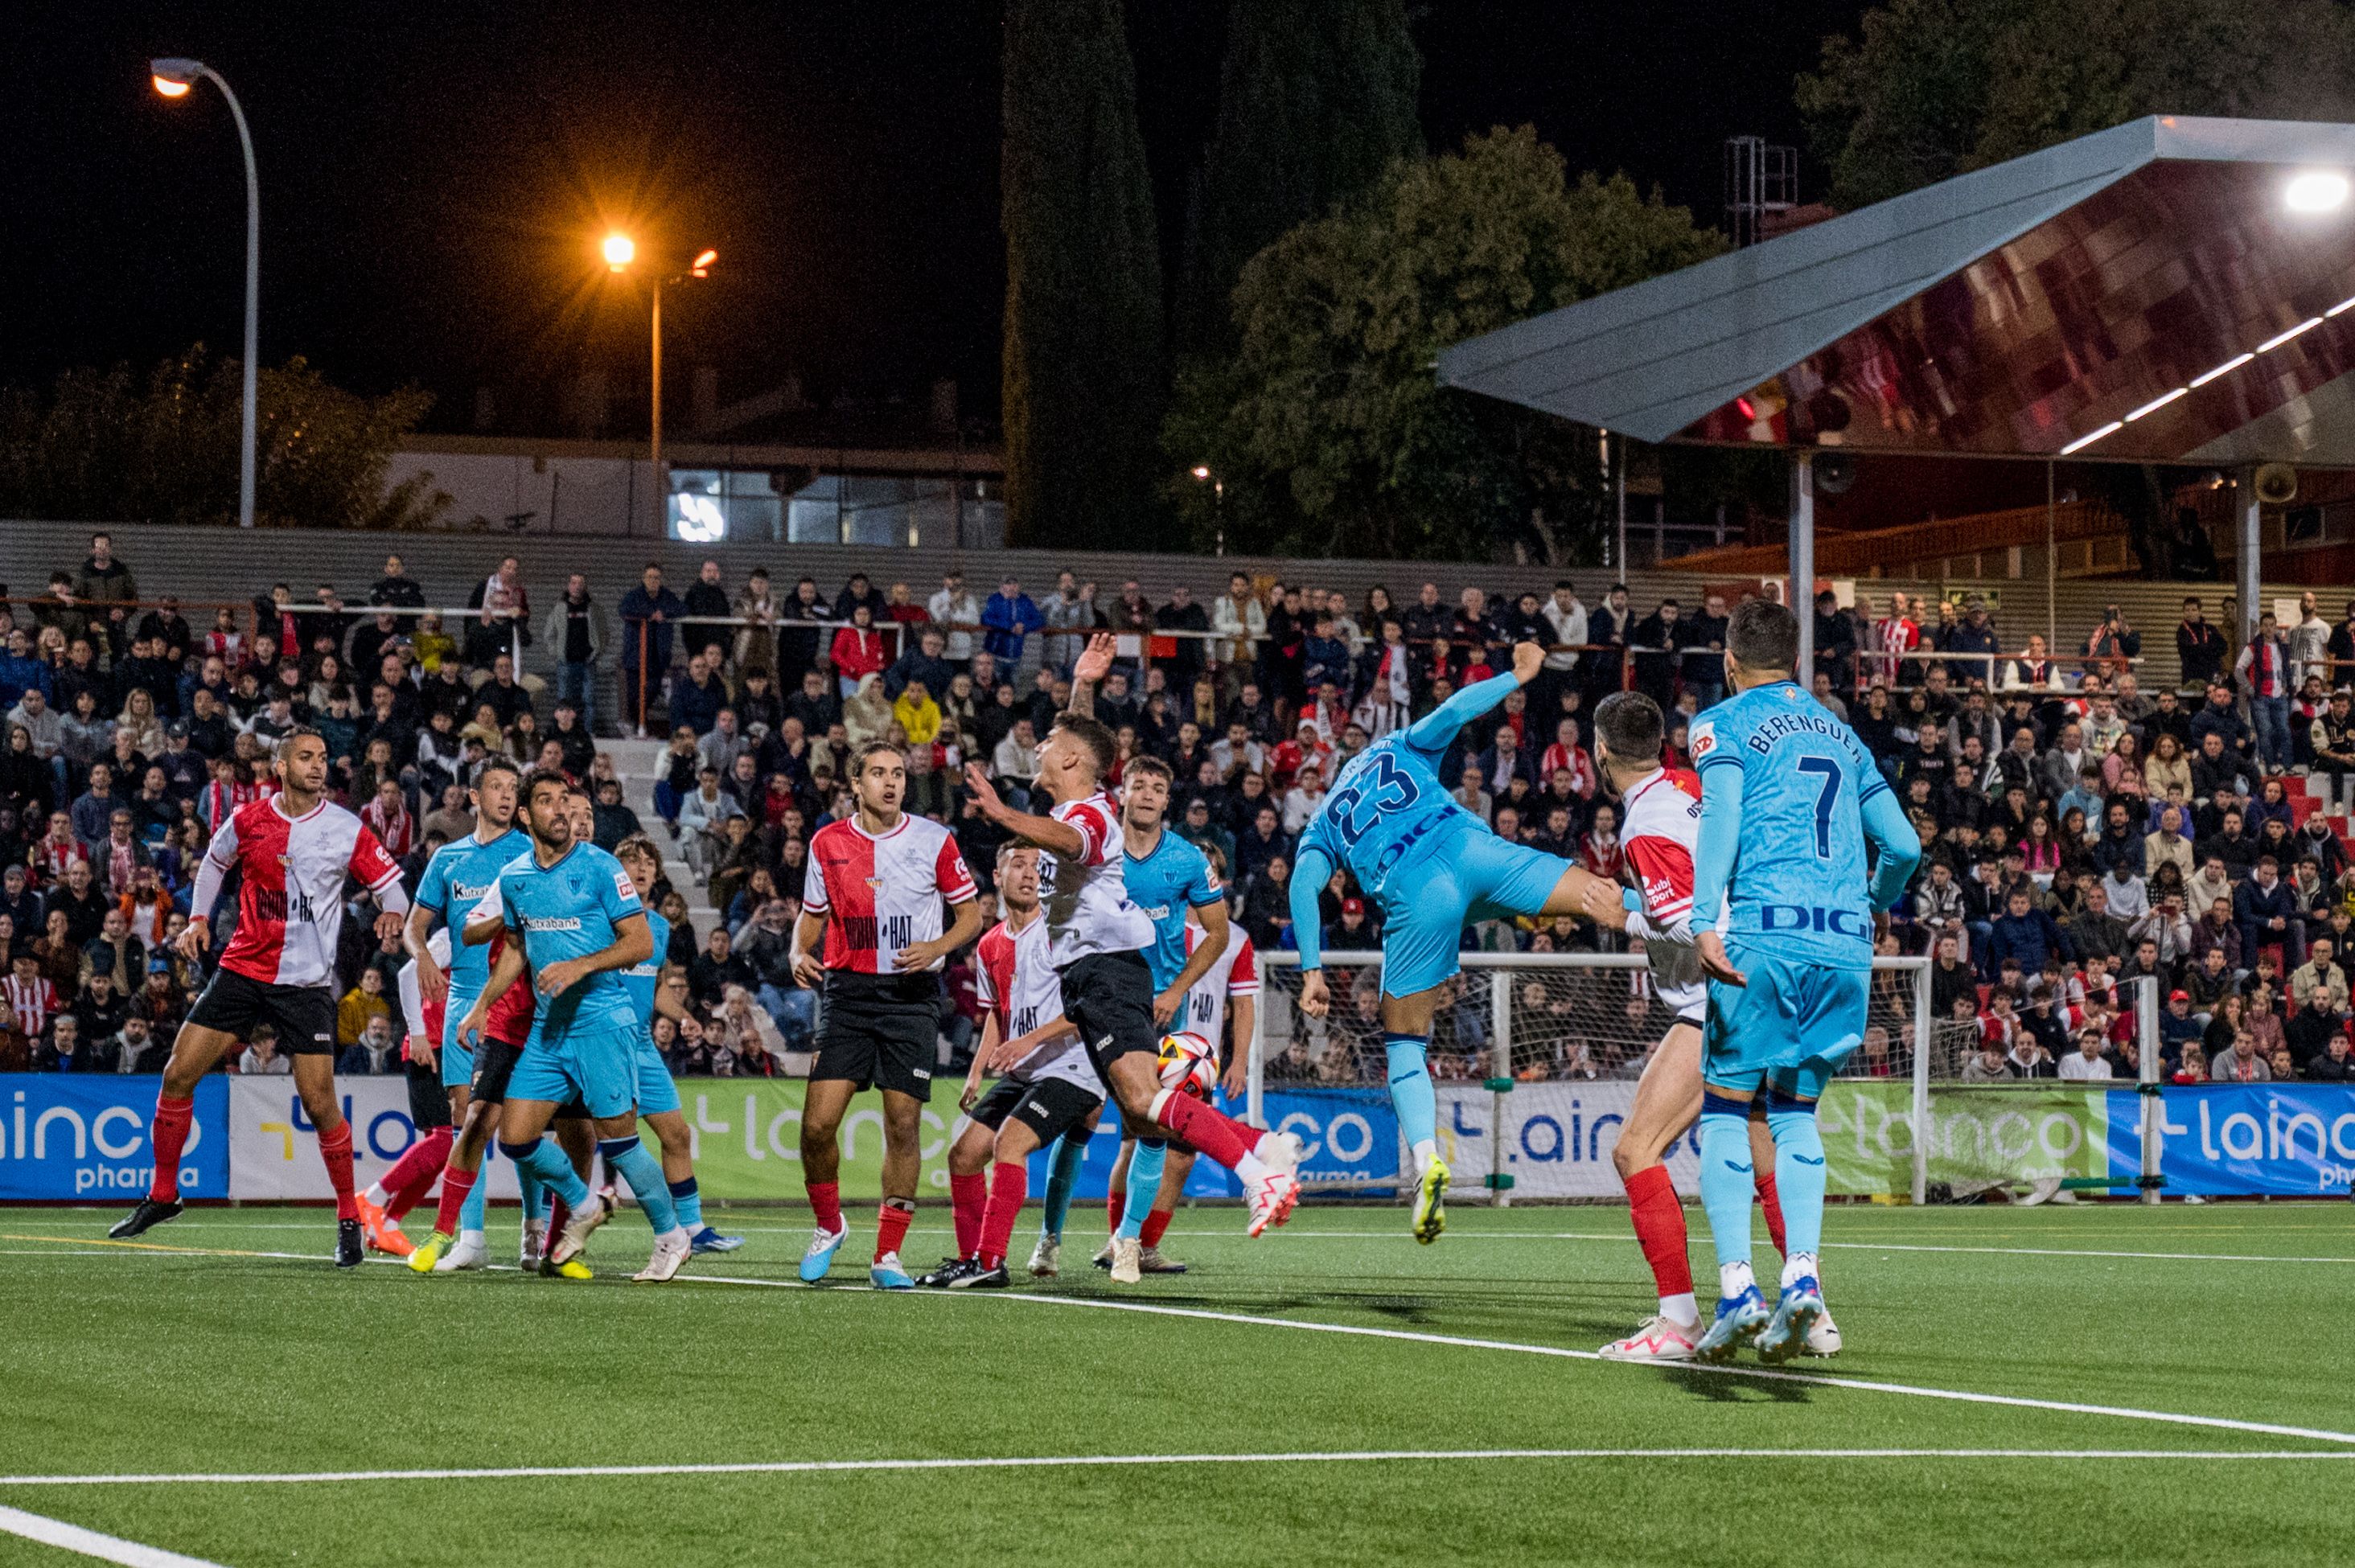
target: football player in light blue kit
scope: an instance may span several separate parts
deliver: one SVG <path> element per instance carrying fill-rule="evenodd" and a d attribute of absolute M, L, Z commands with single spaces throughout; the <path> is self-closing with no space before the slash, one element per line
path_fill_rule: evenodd
<path fill-rule="evenodd" d="M 1873 940 L 1919 862 L 1919 838 L 1870 753 L 1852 731 L 1794 681 L 1798 625 L 1790 609 L 1761 599 L 1739 605 L 1729 622 L 1724 660 L 1731 697 L 1692 721 L 1689 744 L 1703 786 L 1691 923 L 1710 993 L 1702 1065 L 1700 1186 L 1721 1273 L 1719 1307 L 1693 1352 L 1700 1361 L 1726 1361 L 1749 1341 L 1772 1363 L 1797 1355 L 1824 1306 L 1817 1266 L 1827 1181 L 1816 1104 L 1827 1082 L 1859 1043 L 1866 1024 Z M 1775 1149 L 1775 1174 L 1785 1226 L 1785 1256 L 1776 1304 L 1769 1312 L 1750 1269 L 1753 1170 L 1747 1126 L 1753 1097 L 1762 1100 Z M 1879 852 L 1868 883 L 1866 843 Z"/>
<path fill-rule="evenodd" d="M 741 1236 L 723 1235 L 704 1222 L 691 1154 L 692 1143 L 676 1082 L 652 1035 L 652 1022 L 658 1012 L 677 1019 L 686 1015 L 682 1005 L 661 992 L 661 976 L 672 930 L 666 918 L 649 906 L 645 912 L 652 935 L 652 955 L 622 972 L 640 1024 L 634 1056 L 638 1113 L 656 1133 L 664 1174 L 679 1225 L 687 1232 L 694 1253 L 730 1252 L 742 1246 Z M 660 876 L 660 853 L 652 840 L 639 834 L 621 842 L 613 852 L 630 877 L 643 905 Z M 581 812 L 588 809 L 585 796 L 574 794 L 576 832 Z"/>
<path fill-rule="evenodd" d="M 428 1003 L 446 997 L 443 1034 L 439 1045 L 441 1074 L 467 1170 L 476 1169 L 496 1128 L 496 1106 L 470 1108 L 474 1054 L 458 1029 L 490 978 L 489 947 L 463 943 L 459 929 L 498 877 L 498 871 L 529 848 L 529 839 L 516 824 L 519 773 L 515 764 L 503 758 L 485 761 L 471 789 L 476 821 L 473 833 L 439 848 L 428 863 L 405 928 L 405 945 L 416 962 L 420 993 Z M 442 1266 L 453 1270 L 483 1267 L 486 1262 L 485 1231 L 488 1181 L 477 1181 L 461 1210 L 460 1234 Z M 519 1171 L 523 1215 L 522 1251 L 527 1267 L 537 1267 L 544 1201 L 538 1179 Z M 446 974 L 427 948 L 436 922 L 453 928 Z"/>
<path fill-rule="evenodd" d="M 589 1235 L 611 1215 L 602 1196 L 593 1195 L 559 1147 L 542 1137 L 559 1107 L 578 1098 L 592 1118 L 605 1163 L 626 1181 L 657 1234 L 654 1255 L 636 1279 L 659 1282 L 674 1277 L 691 1251 L 656 1160 L 636 1136 L 636 1039 L 643 1031 L 622 972 L 653 957 L 652 932 L 630 876 L 613 855 L 574 837 L 569 780 L 559 772 L 535 770 L 523 783 L 523 816 L 533 847 L 501 871 L 496 892 L 511 938 L 484 992 L 487 1003 L 528 968 L 538 995 L 530 1037 L 510 1082 L 500 1127 L 500 1150 L 564 1202 L 570 1213 L 549 1255 L 559 1266 L 580 1255 Z"/>
<path fill-rule="evenodd" d="M 1344 768 L 1299 841 L 1291 883 L 1291 913 L 1303 977 L 1299 1008 L 1311 1018 L 1326 1017 L 1331 1001 L 1321 966 L 1318 894 L 1343 866 L 1384 910 L 1381 1012 L 1391 1092 L 1401 1128 L 1421 1171 L 1412 1222 L 1416 1239 L 1428 1245 L 1444 1229 L 1444 1202 L 1450 1172 L 1437 1152 L 1435 1097 L 1425 1061 L 1439 988 L 1459 972 L 1459 941 L 1466 923 L 1497 917 L 1578 913 L 1593 876 L 1561 859 L 1501 839 L 1455 800 L 1439 778 L 1438 764 L 1461 729 L 1534 677 L 1546 657 L 1542 646 L 1527 641 L 1513 648 L 1513 671 L 1467 686 L 1425 717 L 1377 741 Z"/>

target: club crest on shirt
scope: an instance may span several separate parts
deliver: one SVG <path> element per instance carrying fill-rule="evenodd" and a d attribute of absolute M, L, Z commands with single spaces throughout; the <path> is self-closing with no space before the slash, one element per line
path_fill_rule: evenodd
<path fill-rule="evenodd" d="M 291 853 L 280 853 L 275 858 L 278 864 L 283 869 L 291 869 L 293 863 Z"/>
<path fill-rule="evenodd" d="M 1704 725 L 1692 727 L 1689 736 L 1690 754 L 1696 761 L 1714 750 L 1714 725 Z"/>

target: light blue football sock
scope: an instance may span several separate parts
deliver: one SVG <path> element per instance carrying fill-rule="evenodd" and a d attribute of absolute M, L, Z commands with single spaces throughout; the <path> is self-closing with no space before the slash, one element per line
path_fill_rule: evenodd
<path fill-rule="evenodd" d="M 459 1219 L 461 1232 L 484 1232 L 485 1225 L 486 1203 L 491 1179 L 487 1158 L 477 1172 L 477 1180 L 463 1202 Z"/>
<path fill-rule="evenodd" d="M 692 1234 L 702 1229 L 703 1224 L 699 1191 L 696 1178 L 692 1174 L 683 1180 L 667 1183 L 669 1193 L 673 1201 L 678 1224 Z"/>
<path fill-rule="evenodd" d="M 1127 1196 L 1116 1236 L 1138 1238 L 1146 1217 L 1150 1211 L 1158 1190 L 1167 1151 L 1166 1140 L 1139 1140 L 1132 1152 L 1127 1179 Z"/>
<path fill-rule="evenodd" d="M 600 1140 L 598 1147 L 609 1170 L 615 1171 L 629 1187 L 657 1236 L 667 1234 L 677 1225 L 676 1209 L 658 1161 L 635 1134 L 624 1138 Z"/>
<path fill-rule="evenodd" d="M 1700 1119 L 1700 1192 L 1721 1271 L 1734 1264 L 1749 1265 L 1752 1254 L 1752 1208 L 1754 1193 L 1753 1158 L 1748 1139 L 1748 1105 L 1706 1091 Z"/>
<path fill-rule="evenodd" d="M 527 1171 L 518 1168 L 517 1174 L 522 1215 L 527 1224 L 544 1222 L 549 1211 L 546 1190 L 540 1181 Z"/>
<path fill-rule="evenodd" d="M 1085 1159 L 1090 1135 L 1076 1128 L 1064 1133 L 1056 1145 L 1050 1160 L 1050 1177 L 1043 1198 L 1041 1234 L 1060 1239 L 1076 1184 Z"/>
<path fill-rule="evenodd" d="M 1766 1119 L 1775 1145 L 1775 1180 L 1784 1218 L 1787 1255 L 1815 1256 L 1819 1253 L 1827 1181 L 1827 1163 L 1814 1102 L 1777 1098 L 1769 1107 Z"/>
<path fill-rule="evenodd" d="M 1383 1039 L 1388 1066 L 1389 1088 L 1401 1132 L 1412 1150 L 1435 1150 L 1436 1110 L 1435 1093 L 1427 1068 L 1428 1035 L 1385 1033 Z"/>
<path fill-rule="evenodd" d="M 564 1151 L 553 1140 L 543 1137 L 527 1145 L 511 1144 L 502 1139 L 499 1146 L 502 1153 L 517 1163 L 519 1172 L 527 1169 L 545 1188 L 576 1212 L 586 1206 L 590 1197 L 589 1189 L 575 1171 Z"/>

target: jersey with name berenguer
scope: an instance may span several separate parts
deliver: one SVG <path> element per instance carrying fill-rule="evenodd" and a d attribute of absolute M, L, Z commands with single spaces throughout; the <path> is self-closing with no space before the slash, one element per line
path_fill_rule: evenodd
<path fill-rule="evenodd" d="M 1127 895 L 1124 872 L 1125 853 L 1118 807 L 1110 795 L 1101 792 L 1088 798 L 1054 806 L 1049 816 L 1078 831 L 1083 842 L 1080 857 L 1071 860 L 1042 850 L 1039 859 L 1040 895 L 1047 914 L 1051 963 L 1059 971 L 1085 957 L 1144 949 L 1155 940 L 1153 920 Z"/>
<path fill-rule="evenodd" d="M 1040 916 L 1018 932 L 1003 920 L 984 935 L 976 947 L 975 988 L 981 1003 L 996 1012 L 1002 1039 L 1017 1039 L 1062 1016 L 1060 977 L 1050 960 L 1048 923 Z M 1016 1082 L 1033 1083 L 1046 1079 L 1065 1080 L 1102 1098 L 1104 1087 L 1075 1031 L 1033 1054 L 1003 1075 Z"/>
<path fill-rule="evenodd" d="M 1721 926 L 1716 911 L 1695 911 L 1694 929 L 1720 928 L 1727 938 L 1783 949 L 1804 960 L 1847 966 L 1870 960 L 1873 933 L 1861 808 L 1890 787 L 1853 730 L 1787 679 L 1750 688 L 1705 711 L 1689 726 L 1690 750 L 1705 790 L 1739 789 L 1742 806 L 1740 842 Z"/>
<path fill-rule="evenodd" d="M 1398 729 L 1373 744 L 1341 770 L 1314 820 L 1302 833 L 1298 848 L 1319 847 L 1335 863 L 1347 867 L 1368 895 L 1389 901 L 1392 873 L 1413 853 L 1440 841 L 1433 835 L 1450 824 L 1487 833 L 1487 827 L 1454 800 L 1442 784 L 1436 770 L 1446 743 L 1434 752 L 1415 745 L 1412 729 Z M 1412 896 L 1412 886 L 1399 888 L 1400 896 Z"/>
<path fill-rule="evenodd" d="M 1187 993 L 1179 1026 L 1208 1040 L 1216 1057 L 1221 1046 L 1230 999 L 1259 994 L 1261 989 L 1252 941 L 1239 924 L 1231 924 L 1227 947 Z M 1203 927 L 1189 923 L 1186 932 L 1187 954 L 1190 956 L 1206 935 Z M 1237 1053 L 1248 1050 L 1248 1041 L 1236 1042 Z"/>
<path fill-rule="evenodd" d="M 528 851 L 502 870 L 497 885 L 507 927 L 521 934 L 524 958 L 535 974 L 559 961 L 587 958 L 613 945 L 618 925 L 645 912 L 627 873 L 612 854 L 590 843 L 575 842 L 553 865 L 542 867 Z M 606 969 L 576 980 L 559 997 L 539 999 L 528 1044 L 602 1032 L 626 1033 L 635 1024 L 635 1009 L 619 971 Z"/>
<path fill-rule="evenodd" d="M 527 834 L 512 828 L 485 844 L 473 832 L 437 850 L 425 867 L 415 903 L 437 916 L 446 926 L 463 922 L 490 891 L 501 869 L 530 847 Z M 479 995 L 488 981 L 492 956 L 490 944 L 468 946 L 459 941 L 453 949 L 447 965 L 450 993 L 464 1003 Z"/>
<path fill-rule="evenodd" d="M 1682 1020 L 1698 1022 L 1705 1016 L 1706 988 L 1689 928 L 1701 787 L 1697 776 L 1684 769 L 1653 771 L 1624 794 L 1622 842 L 1625 864 L 1640 903 L 1628 920 L 1629 935 L 1643 940 L 1656 995 Z"/>
<path fill-rule="evenodd" d="M 289 819 L 274 796 L 238 809 L 213 836 L 200 868 L 195 908 L 208 911 L 222 878 L 232 868 L 241 872 L 237 924 L 220 960 L 220 967 L 256 980 L 277 985 L 325 986 L 332 982 L 344 908 L 343 891 L 347 874 L 378 895 L 381 906 L 397 914 L 409 906 L 399 892 L 400 870 L 355 813 L 324 800 L 300 819 Z"/>
<path fill-rule="evenodd" d="M 870 835 L 851 818 L 829 823 L 811 838 L 803 898 L 805 912 L 828 916 L 821 961 L 826 969 L 890 977 L 898 973 L 893 961 L 900 948 L 938 938 L 943 934 L 943 899 L 958 904 L 976 897 L 976 886 L 948 829 L 926 818 L 905 812 L 897 825 L 880 835 Z"/>

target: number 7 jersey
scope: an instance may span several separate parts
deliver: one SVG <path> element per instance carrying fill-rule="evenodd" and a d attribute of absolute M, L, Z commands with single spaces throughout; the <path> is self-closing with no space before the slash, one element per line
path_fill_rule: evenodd
<path fill-rule="evenodd" d="M 1869 960 L 1873 938 L 1862 806 L 1889 788 L 1873 759 L 1851 729 L 1789 680 L 1752 687 L 1703 712 L 1689 727 L 1690 752 L 1704 791 L 1739 789 L 1742 809 L 1739 845 L 1721 925 L 1712 911 L 1694 910 L 1693 929 L 1718 928 L 1727 938 L 1817 961 L 1841 964 Z"/>
<path fill-rule="evenodd" d="M 1487 827 L 1454 800 L 1439 780 L 1438 766 L 1444 751 L 1427 751 L 1412 744 L 1412 731 L 1401 728 L 1367 748 L 1341 770 L 1316 815 L 1300 835 L 1299 848 L 1320 848 L 1337 863 L 1347 867 L 1368 895 L 1384 899 L 1394 894 L 1389 885 L 1397 869 L 1432 846 L 1452 839 L 1449 828 L 1488 833 Z M 1411 887 L 1394 890 L 1398 895 L 1411 895 Z"/>

